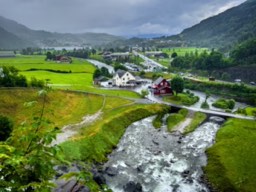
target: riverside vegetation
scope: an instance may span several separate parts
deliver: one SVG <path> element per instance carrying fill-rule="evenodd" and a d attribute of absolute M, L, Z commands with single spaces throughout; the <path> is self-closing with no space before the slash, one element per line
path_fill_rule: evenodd
<path fill-rule="evenodd" d="M 212 147 L 207 150 L 208 159 L 208 163 L 204 170 L 209 181 L 216 190 L 221 191 L 255 191 L 256 175 L 256 166 L 255 162 L 256 156 L 256 147 L 255 143 L 256 135 L 256 125 L 255 121 L 235 119 L 229 119 L 222 127 L 217 133 L 216 142 Z"/>

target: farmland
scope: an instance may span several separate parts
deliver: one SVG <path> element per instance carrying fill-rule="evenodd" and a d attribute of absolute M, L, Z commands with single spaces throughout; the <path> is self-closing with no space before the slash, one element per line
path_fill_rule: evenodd
<path fill-rule="evenodd" d="M 15 58 L 4 58 L 0 59 L 0 66 L 13 66 L 19 70 L 21 74 L 25 76 L 29 81 L 33 76 L 40 80 L 48 80 L 49 85 L 53 87 L 53 88 L 73 90 L 78 90 L 95 93 L 116 96 L 122 96 L 136 98 L 141 98 L 138 94 L 131 91 L 123 90 L 106 90 L 93 87 L 93 73 L 96 68 L 91 64 L 84 60 L 73 58 L 73 62 L 71 64 L 67 63 L 57 63 L 53 61 L 45 61 L 45 56 L 18 56 Z"/>
<path fill-rule="evenodd" d="M 163 52 L 168 54 L 169 55 L 170 55 L 175 52 L 176 52 L 178 56 L 186 56 L 184 55 L 189 54 L 193 53 L 193 55 L 196 51 L 199 54 L 205 51 L 208 51 L 208 48 L 204 48 L 188 47 L 178 47 L 174 48 L 166 48 L 162 49 Z"/>

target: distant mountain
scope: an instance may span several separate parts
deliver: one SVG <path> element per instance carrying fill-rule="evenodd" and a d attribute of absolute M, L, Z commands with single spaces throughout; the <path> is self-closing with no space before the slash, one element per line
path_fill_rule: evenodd
<path fill-rule="evenodd" d="M 1 27 L 0 28 L 0 49 L 17 49 L 25 47 L 23 46 L 28 46 L 33 45 L 26 42 L 26 41 L 22 39 L 7 31 Z"/>
<path fill-rule="evenodd" d="M 54 33 L 41 30 L 33 30 L 27 27 L 12 20 L 4 18 L 5 17 L 0 16 L 0 27 L 1 27 L 6 31 L 13 34 L 14 35 L 26 42 L 23 47 L 25 47 L 28 45 L 32 45 L 41 47 L 45 47 L 74 46 L 96 45 L 100 45 L 109 43 L 117 40 L 121 40 L 124 38 L 117 36 L 111 35 L 103 33 L 84 33 L 80 34 L 60 33 Z M 0 39 L 2 39 L 2 36 L 0 36 Z M 0 47 L 1 49 L 1 45 L 0 43 Z"/>
<path fill-rule="evenodd" d="M 241 5 L 232 8 L 216 16 L 211 17 L 202 21 L 198 24 L 184 30 L 179 36 L 181 39 L 186 41 L 188 45 L 192 45 L 196 46 L 218 48 L 230 48 L 234 44 L 248 39 L 256 36 L 256 0 L 248 0 Z"/>

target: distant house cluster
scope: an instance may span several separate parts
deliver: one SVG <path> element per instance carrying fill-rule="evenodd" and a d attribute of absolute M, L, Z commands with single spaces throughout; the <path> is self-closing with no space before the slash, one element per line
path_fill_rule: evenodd
<path fill-rule="evenodd" d="M 0 58 L 6 58 L 11 57 L 15 57 L 15 53 L 12 51 L 0 51 Z"/>
<path fill-rule="evenodd" d="M 130 55 L 129 52 L 123 53 L 117 53 L 106 52 L 102 53 L 103 58 L 106 60 L 110 60 L 114 61 L 120 59 L 128 59 Z"/>

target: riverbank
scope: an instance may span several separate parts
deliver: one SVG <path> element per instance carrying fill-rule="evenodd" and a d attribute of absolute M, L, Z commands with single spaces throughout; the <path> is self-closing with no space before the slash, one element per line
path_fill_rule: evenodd
<path fill-rule="evenodd" d="M 255 142 L 256 138 L 256 124 L 254 120 L 229 119 L 218 132 L 216 138 L 216 143 L 212 147 L 207 150 L 208 162 L 207 166 L 204 169 L 204 171 L 208 180 L 217 191 L 255 191 L 256 175 L 256 165 L 255 161 L 256 157 L 256 146 Z"/>

